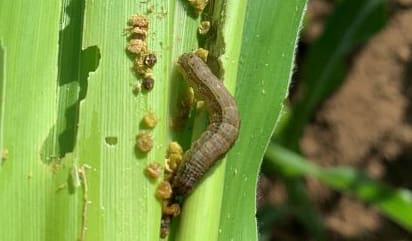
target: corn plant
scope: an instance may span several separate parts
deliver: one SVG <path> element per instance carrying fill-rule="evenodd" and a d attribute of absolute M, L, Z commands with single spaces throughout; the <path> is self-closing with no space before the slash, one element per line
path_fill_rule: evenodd
<path fill-rule="evenodd" d="M 216 58 L 221 70 L 219 76 L 236 99 L 241 115 L 240 135 L 235 145 L 226 156 L 201 182 L 185 201 L 181 217 L 174 220 L 167 240 L 257 240 L 255 192 L 261 160 L 282 108 L 292 71 L 294 52 L 305 6 L 306 0 L 278 0 L 246 1 L 220 0 L 210 1 L 203 15 L 197 13 L 185 0 L 110 1 L 104 0 L 12 1 L 0 0 L 0 79 L 1 97 L 0 140 L 2 155 L 0 170 L 0 240 L 51 240 L 159 240 L 161 202 L 155 195 L 156 188 L 162 177 L 155 181 L 150 180 L 143 174 L 147 163 L 155 161 L 163 164 L 168 143 L 177 140 L 186 150 L 203 129 L 208 117 L 201 111 L 193 111 L 194 125 L 178 132 L 170 127 L 170 119 L 177 109 L 176 102 L 185 85 L 175 66 L 178 56 L 202 46 L 207 46 L 210 55 Z M 131 69 L 133 58 L 125 50 L 128 38 L 124 31 L 129 17 L 134 14 L 144 15 L 149 21 L 148 48 L 156 54 L 158 61 L 153 68 L 154 90 L 133 94 L 133 85 L 141 81 Z M 147 130 L 155 142 L 153 148 L 146 156 L 135 151 L 136 135 L 142 131 L 140 120 L 148 112 L 155 113 L 160 121 L 153 130 Z M 209 39 L 198 39 L 197 33 L 201 18 L 207 18 L 214 27 Z"/>

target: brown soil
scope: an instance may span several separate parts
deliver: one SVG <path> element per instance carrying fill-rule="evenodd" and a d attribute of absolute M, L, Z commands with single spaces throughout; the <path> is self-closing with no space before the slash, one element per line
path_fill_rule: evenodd
<path fill-rule="evenodd" d="M 344 83 L 337 91 L 320 106 L 311 123 L 307 127 L 301 142 L 302 151 L 310 159 L 322 166 L 352 166 L 364 171 L 373 177 L 392 186 L 412 189 L 412 100 L 412 0 L 393 1 L 394 8 L 390 19 L 384 28 L 370 39 L 354 56 Z M 368 240 L 412 240 L 412 235 L 384 217 L 374 208 L 349 195 L 335 192 L 316 180 L 308 178 L 307 185 L 310 196 L 323 217 L 324 224 L 329 231 L 328 240 L 349 240 L 353 241 Z M 308 19 L 314 19 L 313 27 L 309 27 L 304 36 L 304 40 L 312 41 L 322 30 L 323 20 L 333 7 L 330 0 L 312 0 L 308 5 Z M 286 239 L 284 230 L 271 240 L 308 240 L 297 233 L 289 233 Z M 275 201 L 279 201 L 279 197 L 271 197 Z"/>

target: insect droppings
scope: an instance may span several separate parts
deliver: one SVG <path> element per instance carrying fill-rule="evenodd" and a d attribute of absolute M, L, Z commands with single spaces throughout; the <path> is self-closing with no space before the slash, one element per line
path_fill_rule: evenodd
<path fill-rule="evenodd" d="M 144 56 L 144 64 L 149 67 L 151 68 L 156 64 L 157 60 L 157 58 L 155 54 L 153 53 L 149 53 L 149 54 Z"/>
<path fill-rule="evenodd" d="M 167 153 L 168 155 L 175 154 L 183 154 L 183 150 L 181 146 L 178 142 L 171 142 L 168 146 Z"/>
<path fill-rule="evenodd" d="M 195 8 L 195 10 L 199 12 L 203 11 L 203 10 L 206 6 L 207 5 L 209 0 L 188 0 L 189 4 L 194 8 Z"/>
<path fill-rule="evenodd" d="M 145 90 L 149 90 L 153 89 L 154 85 L 154 79 L 150 77 L 147 77 L 143 79 L 142 82 L 142 86 L 143 86 Z"/>
<path fill-rule="evenodd" d="M 166 200 L 171 198 L 172 194 L 172 189 L 171 184 L 167 181 L 162 181 L 158 186 L 156 190 L 156 195 L 159 199 Z"/>
<path fill-rule="evenodd" d="M 157 116 L 153 113 L 147 113 L 143 118 L 142 120 L 142 124 L 146 127 L 152 129 L 157 125 L 158 121 L 158 120 Z"/>
<path fill-rule="evenodd" d="M 136 138 L 136 148 L 140 151 L 144 153 L 146 153 L 150 151 L 153 147 L 153 141 L 151 137 L 148 133 L 143 132 L 139 134 L 138 134 Z"/>
<path fill-rule="evenodd" d="M 171 142 L 168 147 L 167 152 L 166 158 L 165 169 L 168 173 L 169 174 L 173 174 L 178 166 L 181 162 L 183 158 L 183 150 L 179 143 L 175 142 Z"/>
<path fill-rule="evenodd" d="M 178 98 L 177 105 L 177 109 L 178 111 L 175 116 L 172 117 L 170 125 L 173 129 L 177 130 L 181 129 L 185 126 L 187 121 L 189 118 L 190 112 L 194 102 L 194 96 L 193 89 L 191 88 L 187 88 L 185 92 L 181 95 Z"/>
<path fill-rule="evenodd" d="M 139 54 L 147 51 L 147 47 L 146 42 L 141 39 L 131 39 L 128 43 L 126 49 L 131 53 L 135 54 Z"/>
<path fill-rule="evenodd" d="M 145 172 L 146 176 L 152 179 L 157 179 L 161 174 L 162 168 L 160 164 L 156 162 L 152 162 L 154 163 L 149 163 L 145 169 Z"/>
<path fill-rule="evenodd" d="M 237 139 L 240 125 L 240 121 L 238 109 L 235 100 L 219 79 L 214 75 L 206 64 L 196 55 L 192 53 L 186 53 L 179 57 L 178 62 L 178 67 L 188 83 L 193 89 L 197 99 L 204 101 L 209 114 L 209 121 L 210 123 L 205 132 L 201 135 L 199 139 L 192 143 L 191 148 L 184 153 L 182 162 L 172 180 L 173 192 L 177 195 L 184 196 L 191 192 L 194 187 L 210 168 L 222 157 L 227 153 Z"/>
<path fill-rule="evenodd" d="M 156 55 L 149 50 L 148 47 L 147 39 L 149 27 L 149 22 L 144 16 L 138 15 L 133 15 L 129 18 L 128 23 L 129 26 L 126 31 L 128 38 L 128 44 L 127 42 L 126 50 L 130 53 L 134 60 L 133 63 L 133 70 L 139 77 L 143 78 L 142 83 L 145 90 L 151 90 L 154 85 L 154 81 L 152 77 L 152 67 L 156 64 L 157 60 Z M 139 91 L 132 90 L 135 94 Z"/>
<path fill-rule="evenodd" d="M 149 24 L 148 20 L 143 16 L 134 14 L 136 15 L 129 16 L 131 17 L 128 20 L 128 25 L 135 26 L 147 29 Z"/>
<path fill-rule="evenodd" d="M 167 215 L 165 216 L 163 216 L 161 220 L 160 231 L 160 238 L 166 238 L 169 233 L 169 228 L 171 220 L 171 216 Z"/>
<path fill-rule="evenodd" d="M 142 38 L 142 39 L 146 38 L 147 35 L 149 22 L 148 21 L 144 16 L 138 15 L 133 15 L 129 18 L 128 23 L 129 27 L 126 29 L 127 33 L 135 38 Z M 133 36 L 133 35 L 137 35 L 138 36 Z"/>
<path fill-rule="evenodd" d="M 175 217 L 179 216 L 181 212 L 181 208 L 179 204 L 177 203 L 170 204 L 170 205 L 166 202 L 164 202 L 163 205 L 162 209 L 162 213 L 165 215 L 169 215 Z"/>
<path fill-rule="evenodd" d="M 198 29 L 198 33 L 201 35 L 206 35 L 209 31 L 211 26 L 210 21 L 202 21 L 199 26 Z"/>

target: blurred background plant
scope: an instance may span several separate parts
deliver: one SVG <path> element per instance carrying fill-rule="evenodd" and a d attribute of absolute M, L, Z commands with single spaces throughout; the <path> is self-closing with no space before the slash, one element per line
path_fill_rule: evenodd
<path fill-rule="evenodd" d="M 274 1 L 270 0 L 254 1 L 220 0 L 209 1 L 163 0 L 138 1 L 84 0 L 0 1 L 0 144 L 3 156 L 0 166 L 0 240 L 17 241 L 127 240 L 150 241 L 159 239 L 162 205 L 162 200 L 156 197 L 156 189 L 164 175 L 152 180 L 144 175 L 146 166 L 154 162 L 164 166 L 167 147 L 171 141 L 178 141 L 185 151 L 205 128 L 208 115 L 194 109 L 187 123 L 178 118 L 182 110 L 181 99 L 188 88 L 176 68 L 176 61 L 182 53 L 193 51 L 200 46 L 208 49 L 211 66 L 237 100 L 242 122 L 240 135 L 235 145 L 222 161 L 212 169 L 185 201 L 181 216 L 173 220 L 167 241 L 257 240 L 256 203 L 256 186 L 261 160 L 281 111 L 291 78 L 297 41 L 307 0 Z M 144 40 L 158 61 L 153 68 L 153 81 L 148 81 L 150 88 L 130 70 L 135 57 L 125 49 L 138 50 Z M 147 35 L 128 36 L 126 29 L 131 15 L 139 14 L 148 20 L 148 27 L 144 23 L 138 31 L 147 31 Z M 150 143 L 148 135 L 153 139 L 153 149 L 146 154 L 135 148 L 137 136 L 145 136 L 145 143 Z M 141 122 L 147 113 L 154 113 L 159 119 L 153 130 Z M 211 28 L 206 35 L 198 35 L 198 28 L 202 20 L 210 22 Z M 189 3 L 209 2 L 201 15 Z M 176 130 L 181 123 L 184 129 Z"/>
<path fill-rule="evenodd" d="M 410 176 L 412 145 L 411 119 L 412 39 L 410 23 L 412 19 L 412 1 L 387 1 L 381 0 L 345 1 L 310 0 L 298 52 L 297 65 L 286 110 L 272 138 L 263 161 L 258 198 L 259 207 L 258 218 L 261 240 L 412 240 L 412 196 L 410 190 L 412 183 Z"/>

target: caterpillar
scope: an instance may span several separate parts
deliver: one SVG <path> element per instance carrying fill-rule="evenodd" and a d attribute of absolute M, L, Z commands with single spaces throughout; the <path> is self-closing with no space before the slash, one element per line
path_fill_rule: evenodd
<path fill-rule="evenodd" d="M 174 195 L 180 196 L 184 196 L 190 193 L 194 187 L 210 168 L 222 157 L 226 154 L 236 141 L 239 133 L 240 121 L 239 112 L 234 98 L 225 87 L 222 81 L 217 78 L 211 71 L 204 61 L 194 53 L 185 53 L 179 57 L 177 64 L 180 71 L 194 91 L 196 99 L 205 101 L 206 108 L 209 114 L 209 124 L 207 128 L 196 141 L 192 143 L 191 148 L 184 153 L 182 162 L 172 180 L 172 184 Z"/>

